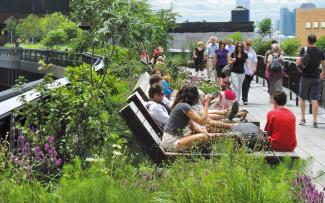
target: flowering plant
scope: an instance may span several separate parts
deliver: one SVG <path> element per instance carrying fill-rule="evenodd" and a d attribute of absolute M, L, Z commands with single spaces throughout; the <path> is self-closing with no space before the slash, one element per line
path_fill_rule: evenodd
<path fill-rule="evenodd" d="M 324 201 L 324 192 L 319 191 L 314 187 L 316 186 L 312 183 L 312 179 L 310 176 L 306 175 L 300 175 L 298 174 L 294 182 L 295 190 L 294 195 L 295 193 L 295 198 L 299 201 L 309 203 L 323 203 Z"/>

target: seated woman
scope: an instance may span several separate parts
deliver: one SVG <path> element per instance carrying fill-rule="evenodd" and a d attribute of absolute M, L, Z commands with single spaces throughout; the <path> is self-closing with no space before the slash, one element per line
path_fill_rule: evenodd
<path fill-rule="evenodd" d="M 182 88 L 177 94 L 175 101 L 172 106 L 172 110 L 169 118 L 166 124 L 164 129 L 164 133 L 162 139 L 162 147 L 169 151 L 179 151 L 191 147 L 194 143 L 199 144 L 204 144 L 208 142 L 212 138 L 218 137 L 223 135 L 216 133 L 209 133 L 204 129 L 199 128 L 195 123 L 201 125 L 205 125 L 209 122 L 210 125 L 214 127 L 226 130 L 238 125 L 239 124 L 233 123 L 226 123 L 219 121 L 211 121 L 208 117 L 209 97 L 206 95 L 203 102 L 204 106 L 203 112 L 201 115 L 194 110 L 192 106 L 198 103 L 199 99 L 199 95 L 198 88 L 194 85 L 187 85 Z M 186 136 L 185 136 L 183 132 L 184 128 L 190 124 L 190 129 L 196 133 Z"/>

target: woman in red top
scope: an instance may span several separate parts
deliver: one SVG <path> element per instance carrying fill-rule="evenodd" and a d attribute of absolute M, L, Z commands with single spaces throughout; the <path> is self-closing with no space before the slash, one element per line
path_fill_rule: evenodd
<path fill-rule="evenodd" d="M 285 108 L 286 103 L 287 99 L 287 95 L 282 91 L 278 91 L 274 93 L 273 102 L 274 106 L 274 110 L 270 111 L 267 116 L 267 123 L 264 130 L 268 133 L 267 139 L 271 145 L 273 150 L 280 151 L 292 151 L 296 148 L 297 144 L 296 137 L 296 120 L 295 116 L 289 109 Z"/>

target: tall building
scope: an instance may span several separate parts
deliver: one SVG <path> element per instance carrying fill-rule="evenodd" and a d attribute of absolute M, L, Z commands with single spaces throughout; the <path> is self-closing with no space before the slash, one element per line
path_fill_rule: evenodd
<path fill-rule="evenodd" d="M 250 0 L 236 0 L 236 7 L 243 7 L 249 10 L 250 10 Z"/>
<path fill-rule="evenodd" d="M 314 8 L 306 9 L 308 8 L 304 8 L 302 9 L 297 9 L 296 14 L 296 35 L 297 37 L 300 41 L 302 45 L 306 45 L 307 36 L 312 33 L 316 34 L 317 37 L 325 36 L 325 8 Z"/>
<path fill-rule="evenodd" d="M 231 11 L 231 21 L 234 22 L 248 22 L 250 20 L 249 15 L 249 10 L 243 7 L 239 6 L 238 7 Z"/>
<path fill-rule="evenodd" d="M 313 3 L 305 3 L 301 4 L 300 8 L 303 9 L 317 8 L 315 7 L 317 6 Z"/>
<path fill-rule="evenodd" d="M 280 30 L 281 34 L 285 35 L 286 36 L 291 36 L 295 35 L 295 12 L 290 12 L 288 8 L 281 8 L 280 11 Z"/>

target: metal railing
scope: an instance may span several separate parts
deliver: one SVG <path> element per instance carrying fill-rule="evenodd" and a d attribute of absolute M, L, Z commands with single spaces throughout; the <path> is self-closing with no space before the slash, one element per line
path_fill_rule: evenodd
<path fill-rule="evenodd" d="M 299 92 L 300 76 L 300 72 L 299 72 L 295 62 L 294 58 L 290 58 L 290 60 L 286 59 L 285 60 L 285 65 L 284 70 L 288 76 L 288 78 L 284 78 L 283 85 L 285 87 L 289 89 L 290 91 L 290 100 L 296 99 L 296 104 L 298 107 L 299 101 L 299 96 L 298 98 Z M 258 59 L 257 70 L 256 75 L 257 75 L 256 79 L 258 82 L 258 77 L 265 79 L 265 74 L 266 66 L 264 63 L 264 56 L 258 55 Z M 321 83 L 320 99 L 319 102 L 320 106 L 325 108 L 325 82 L 324 79 Z M 265 87 L 265 80 L 263 80 L 263 84 Z M 296 95 L 294 99 L 293 97 L 293 93 Z M 310 114 L 311 112 L 311 106 L 310 108 Z"/>

